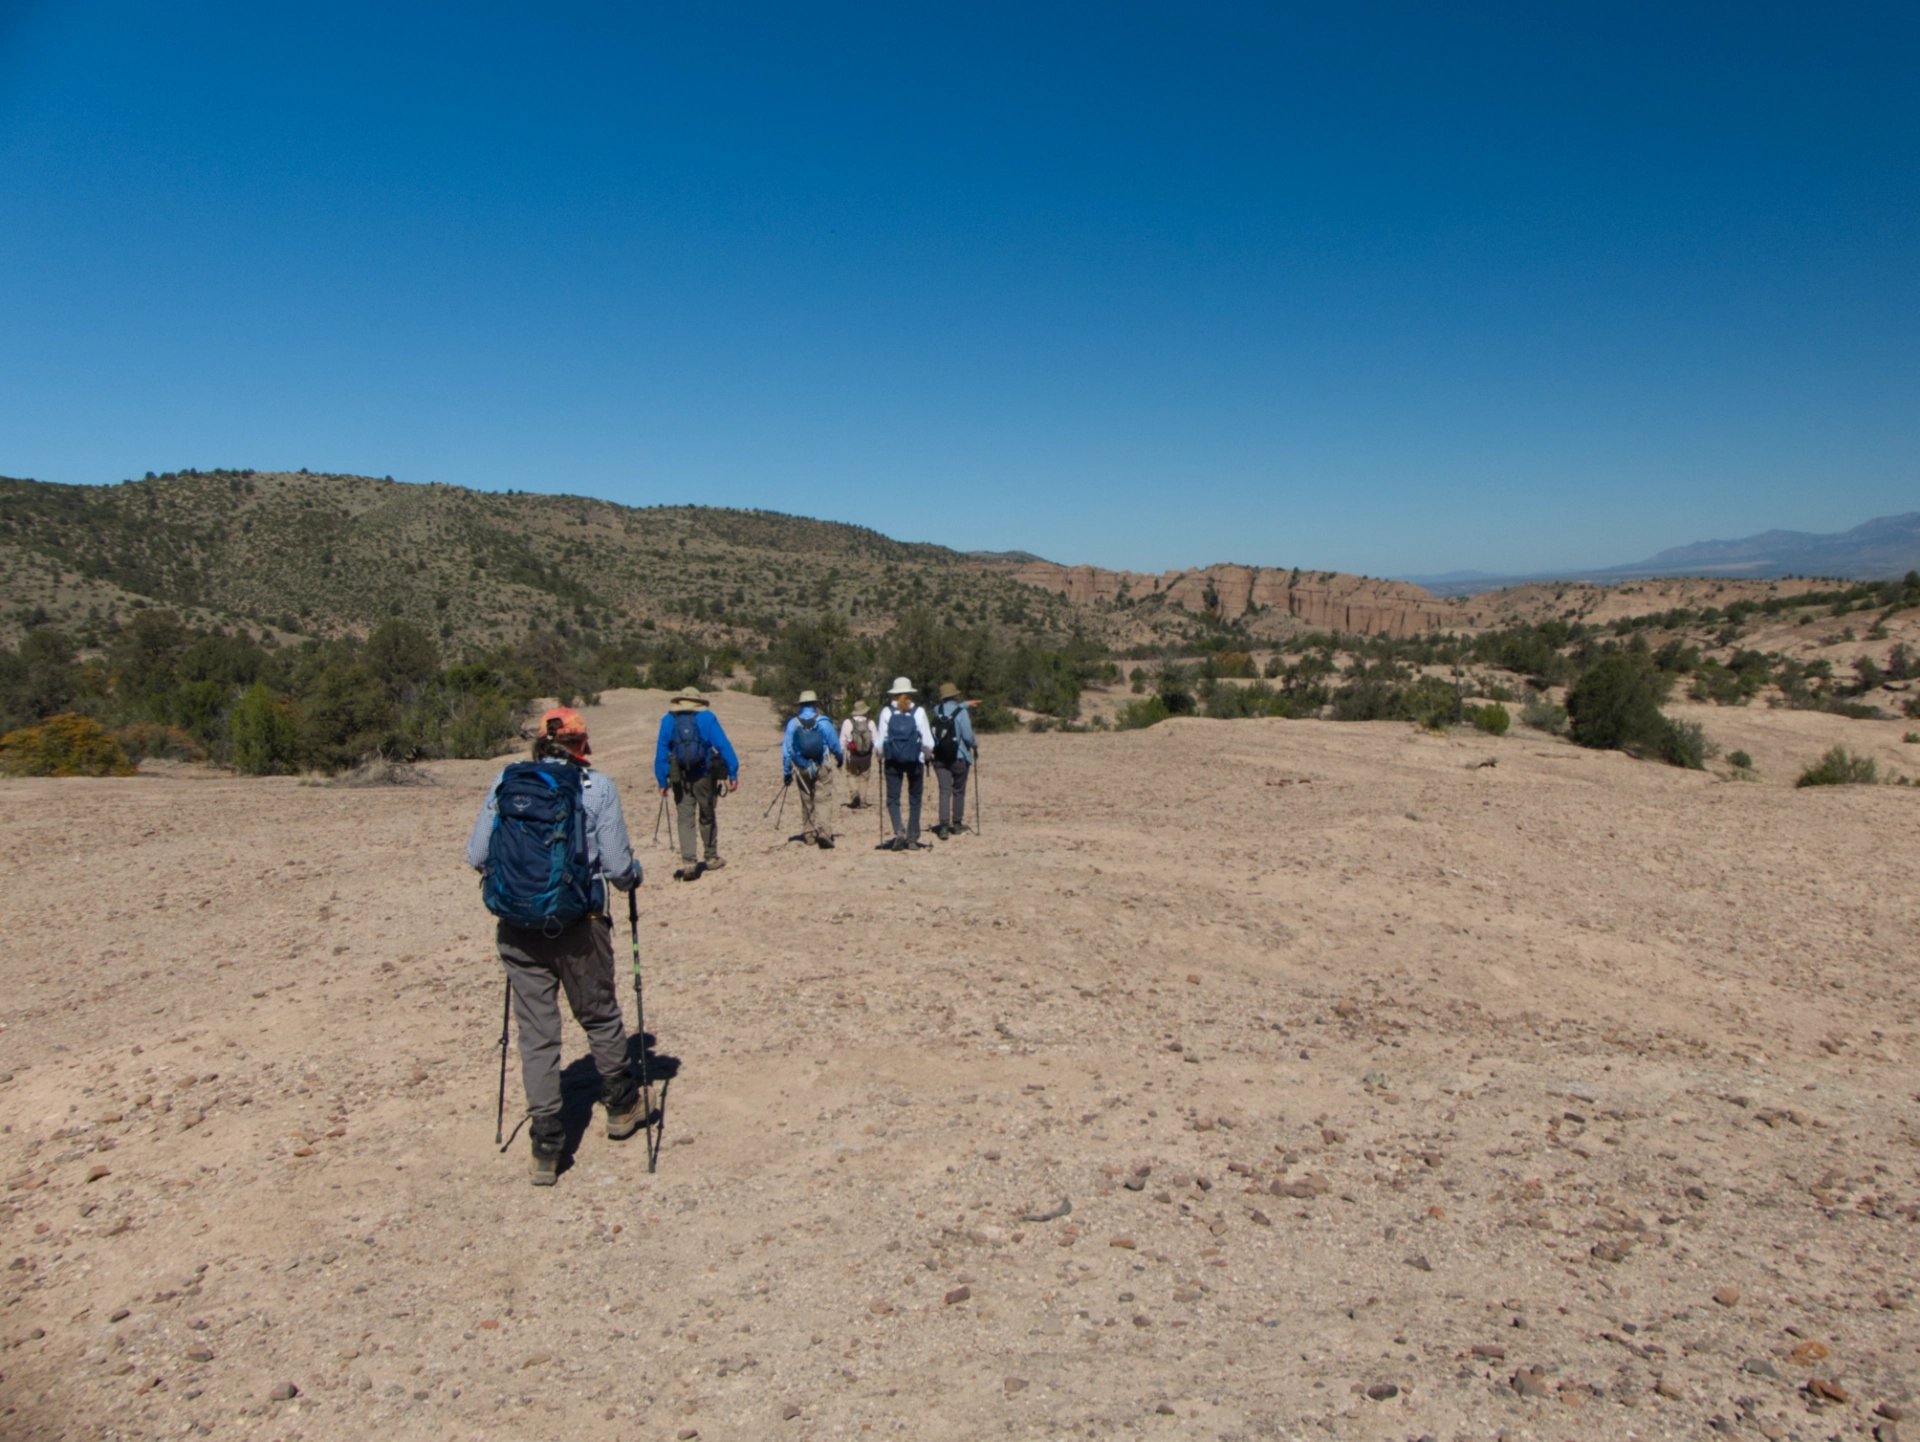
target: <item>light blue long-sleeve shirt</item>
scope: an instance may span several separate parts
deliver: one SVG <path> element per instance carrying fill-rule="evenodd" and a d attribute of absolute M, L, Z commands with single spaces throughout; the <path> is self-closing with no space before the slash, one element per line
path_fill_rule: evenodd
<path fill-rule="evenodd" d="M 837 760 L 845 760 L 837 731 L 829 716 L 811 707 L 806 707 L 795 717 L 790 719 L 784 732 L 782 756 L 783 775 L 790 775 L 796 765 L 809 770 L 815 765 L 796 755 L 794 747 L 795 739 L 805 723 L 810 719 L 823 738 L 827 752 Z"/>
<path fill-rule="evenodd" d="M 964 700 L 952 699 L 940 703 L 935 708 L 935 715 L 954 715 L 955 721 L 954 728 L 955 738 L 960 748 L 961 757 L 970 767 L 977 758 L 978 750 L 977 740 L 970 720 L 970 709 Z"/>
<path fill-rule="evenodd" d="M 710 711 L 702 710 L 695 713 L 697 732 L 711 752 L 718 752 L 725 769 L 725 777 L 737 777 L 739 773 L 738 758 L 718 720 Z M 669 764 L 675 727 L 676 713 L 670 712 L 662 718 L 658 735 L 654 768 L 657 785 L 662 788 L 669 786 L 670 776 Z"/>
<path fill-rule="evenodd" d="M 590 871 L 603 876 L 618 889 L 626 891 L 641 883 L 641 868 L 632 853 L 620 799 L 614 783 L 602 773 L 585 768 L 582 778 L 582 794 L 587 826 L 587 860 Z M 466 862 L 477 871 L 485 871 L 497 812 L 498 789 L 505 770 L 494 778 L 466 846 Z"/>

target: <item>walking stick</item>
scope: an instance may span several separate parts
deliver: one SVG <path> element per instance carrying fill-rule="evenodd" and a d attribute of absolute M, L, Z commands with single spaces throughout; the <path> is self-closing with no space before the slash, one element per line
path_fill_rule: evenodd
<path fill-rule="evenodd" d="M 645 1027 L 643 987 L 638 939 L 637 898 L 635 890 L 628 890 L 630 928 L 632 941 L 632 972 L 636 1003 L 636 1028 L 640 1045 L 640 1074 L 647 1141 L 648 1172 L 656 1171 L 658 1151 L 654 1135 L 655 1120 L 651 1092 L 648 1039 Z"/>
<path fill-rule="evenodd" d="M 660 798 L 656 816 L 656 823 L 653 838 L 654 844 L 658 844 L 661 823 L 663 818 L 667 794 L 664 788 L 660 794 Z"/>
<path fill-rule="evenodd" d="M 975 827 L 975 836 L 982 835 L 981 816 L 981 791 L 979 779 L 979 759 L 976 752 L 972 773 L 972 780 L 974 789 L 976 818 Z"/>
<path fill-rule="evenodd" d="M 780 801 L 782 795 L 785 789 L 784 785 L 769 802 L 768 806 L 763 812 L 763 819 L 766 819 L 773 814 L 776 803 Z"/>
<path fill-rule="evenodd" d="M 504 1117 L 504 1102 L 511 1002 L 511 982 L 509 977 L 505 983 L 505 994 L 503 998 L 503 1010 L 502 1031 L 500 1039 L 500 1070 L 495 1142 L 497 1146 L 503 1145 L 502 1136 Z"/>

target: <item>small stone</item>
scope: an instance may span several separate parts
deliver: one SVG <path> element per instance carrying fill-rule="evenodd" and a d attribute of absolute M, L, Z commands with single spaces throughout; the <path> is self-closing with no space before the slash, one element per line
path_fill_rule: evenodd
<path fill-rule="evenodd" d="M 1405 1258 L 1407 1265 L 1423 1272 L 1431 1272 L 1432 1268 L 1428 1259 L 1422 1253 Z"/>
<path fill-rule="evenodd" d="M 691 1442 L 699 1436 L 698 1428 L 688 1427 L 682 1429 L 675 1434 L 679 1442 Z"/>
<path fill-rule="evenodd" d="M 1130 1237 L 1121 1236 L 1112 1238 L 1109 1243 L 1110 1247 L 1131 1250 L 1135 1249 L 1136 1245 L 1135 1240 Z"/>
<path fill-rule="evenodd" d="M 1321 1133 L 1323 1143 L 1327 1145 L 1337 1145 L 1345 1142 L 1347 1136 L 1342 1132 L 1329 1128 L 1322 1128 Z"/>
<path fill-rule="evenodd" d="M 1875 1415 L 1896 1422 L 1904 1419 L 1903 1409 L 1893 1403 L 1882 1401 L 1873 1408 Z M 28 1335 L 35 1336 L 43 1335 L 37 1331 Z"/>
<path fill-rule="evenodd" d="M 204 1120 L 204 1114 L 197 1110 L 192 1110 L 185 1113 L 181 1120 L 181 1125 L 183 1130 L 191 1129 L 201 1124 Z"/>
<path fill-rule="evenodd" d="M 1794 1348 L 1790 1354 L 1790 1359 L 1795 1363 L 1802 1366 L 1811 1366 L 1829 1356 L 1829 1350 L 1823 1343 L 1808 1341 Z"/>
<path fill-rule="evenodd" d="M 1625 1260 L 1631 1249 L 1631 1245 L 1612 1241 L 1602 1241 L 1592 1248 L 1590 1254 L 1597 1260 L 1608 1263 L 1619 1263 Z"/>
<path fill-rule="evenodd" d="M 1010 1395 L 1025 1390 L 1029 1384 L 1027 1379 L 1016 1377 L 1007 1377 L 1003 1383 L 1004 1391 Z"/>
<path fill-rule="evenodd" d="M 1876 1442 L 1899 1442 L 1898 1429 L 1892 1421 L 1884 1421 L 1874 1425 L 1873 1436 Z"/>
<path fill-rule="evenodd" d="M 1201 985 L 1201 975 L 1194 973 L 1189 973 L 1186 978 L 1187 983 L 1193 985 Z"/>
<path fill-rule="evenodd" d="M 536 1353 L 527 1357 L 521 1365 L 522 1369 L 529 1369 L 544 1364 L 550 1360 L 550 1355 L 545 1353 Z"/>
<path fill-rule="evenodd" d="M 122 1308 L 116 1310 L 109 1315 L 109 1322 L 116 1323 L 125 1319 L 130 1315 L 129 1309 Z"/>
<path fill-rule="evenodd" d="M 1266 1214 L 1258 1209 L 1251 1209 L 1249 1215 L 1251 1221 L 1256 1225 L 1264 1227 L 1271 1227 L 1272 1221 Z"/>
<path fill-rule="evenodd" d="M 86 1183 L 91 1183 L 103 1179 L 112 1175 L 110 1168 L 103 1165 L 96 1165 L 88 1169 L 85 1178 Z"/>
<path fill-rule="evenodd" d="M 1223 1219 L 1217 1219 L 1209 1225 L 1209 1230 L 1212 1235 L 1217 1236 L 1223 1235 L 1229 1230 L 1228 1223 Z"/>
<path fill-rule="evenodd" d="M 1663 1397 L 1676 1400 L 1684 1399 L 1685 1393 L 1673 1383 L 1661 1379 L 1655 1383 L 1653 1390 L 1657 1394 Z"/>
<path fill-rule="evenodd" d="M 1521 1369 L 1515 1373 L 1511 1381 L 1512 1388 L 1522 1397 L 1544 1397 L 1550 1394 L 1543 1375 L 1531 1369 Z"/>
<path fill-rule="evenodd" d="M 1770 1362 L 1763 1358 L 1750 1358 L 1743 1362 L 1741 1370 L 1748 1374 L 1771 1378 L 1777 1378 L 1778 1374 Z"/>
<path fill-rule="evenodd" d="M 430 1394 L 425 1390 L 415 1390 L 412 1394 L 413 1399 L 417 1401 L 423 1401 L 428 1399 Z"/>
<path fill-rule="evenodd" d="M 1712 1300 L 1721 1306 L 1730 1307 L 1737 1305 L 1741 1298 L 1741 1292 L 1736 1288 L 1730 1286 L 1721 1288 L 1712 1294 Z"/>
<path fill-rule="evenodd" d="M 1177 1415 L 1172 1405 L 1166 1402 L 1160 1402 L 1155 1409 L 1155 1415 L 1173 1416 Z"/>
<path fill-rule="evenodd" d="M 781 1419 L 789 1421 L 799 1417 L 802 1409 L 797 1405 L 789 1403 L 783 1406 L 781 1410 Z"/>
<path fill-rule="evenodd" d="M 214 1360 L 214 1354 L 208 1349 L 204 1347 L 197 1347 L 186 1351 L 185 1356 L 187 1361 L 195 1363 L 206 1363 Z"/>
<path fill-rule="evenodd" d="M 1143 1313 L 1141 1314 L 1136 1314 L 1131 1320 L 1134 1327 L 1143 1329 L 1151 1327 L 1152 1323 L 1151 1319 Z"/>
<path fill-rule="evenodd" d="M 1366 1390 L 1365 1395 L 1372 1400 L 1379 1401 L 1389 1400 L 1398 1396 L 1400 1390 L 1396 1384 L 1383 1384 L 1370 1385 Z"/>
<path fill-rule="evenodd" d="M 1001 1152 L 997 1150 L 988 1150 L 981 1153 L 984 1159 L 991 1162 L 998 1162 L 1001 1158 Z"/>
<path fill-rule="evenodd" d="M 1147 1178 L 1143 1175 L 1134 1175 L 1125 1179 L 1122 1184 L 1125 1189 L 1136 1192 L 1143 1191 Z"/>
<path fill-rule="evenodd" d="M 1811 1397 L 1842 1404 L 1848 1403 L 1849 1396 L 1838 1383 L 1826 1379 L 1814 1378 L 1806 1384 L 1805 1389 Z"/>
<path fill-rule="evenodd" d="M 946 1292 L 944 1296 L 944 1304 L 950 1306 L 965 1302 L 971 1299 L 972 1295 L 969 1286 L 963 1285 Z"/>
<path fill-rule="evenodd" d="M 276 1384 L 268 1392 L 268 1400 L 273 1401 L 291 1401 L 299 1395 L 299 1388 L 293 1383 L 289 1381 Z"/>
<path fill-rule="evenodd" d="M 869 1313 L 882 1316 L 892 1314 L 895 1309 L 890 1303 L 882 1299 L 877 1299 L 868 1306 Z"/>
<path fill-rule="evenodd" d="M 1497 1361 L 1504 1360 L 1506 1356 L 1505 1348 L 1497 1345 L 1485 1344 L 1475 1344 L 1469 1348 L 1470 1354 L 1478 1358 Z"/>

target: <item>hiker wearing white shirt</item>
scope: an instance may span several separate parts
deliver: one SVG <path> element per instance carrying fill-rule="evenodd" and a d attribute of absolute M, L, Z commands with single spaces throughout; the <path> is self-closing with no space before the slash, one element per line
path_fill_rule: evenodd
<path fill-rule="evenodd" d="M 879 726 L 879 744 L 885 767 L 888 818 L 893 826 L 893 839 L 881 848 L 902 851 L 918 848 L 926 763 L 933 753 L 934 743 L 927 712 L 915 702 L 916 692 L 908 677 L 897 677 L 889 691 L 890 701 Z M 907 785 L 910 805 L 908 825 L 901 826 L 900 795 L 903 778 Z"/>
<path fill-rule="evenodd" d="M 848 804 L 852 809 L 864 806 L 864 779 L 870 773 L 877 745 L 874 724 L 870 719 L 867 703 L 859 702 L 853 706 L 851 716 L 843 722 L 840 731 L 841 750 L 845 758 L 845 768 L 851 781 L 859 787 Z"/>

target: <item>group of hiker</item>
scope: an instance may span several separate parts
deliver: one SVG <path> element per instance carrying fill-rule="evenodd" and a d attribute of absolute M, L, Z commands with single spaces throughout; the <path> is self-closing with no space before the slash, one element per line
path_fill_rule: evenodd
<path fill-rule="evenodd" d="M 506 972 L 504 1007 L 517 1023 L 535 1186 L 554 1184 L 565 1148 L 561 1077 L 561 991 L 590 1042 L 609 1139 L 619 1141 L 647 1128 L 651 1163 L 654 1114 L 647 1075 L 634 892 L 642 880 L 613 781 L 590 766 L 591 749 L 585 721 L 569 707 L 555 707 L 540 717 L 529 760 L 507 766 L 490 787 L 466 846 L 466 862 L 482 876 L 482 899 L 497 919 L 496 944 Z M 896 678 L 878 719 L 860 702 L 837 729 L 814 691 L 803 691 L 782 738 L 782 786 L 799 790 L 803 839 L 825 850 L 833 847 L 830 764 L 862 782 L 879 758 L 892 834 L 881 850 L 918 849 L 927 768 L 936 774 L 938 820 L 931 832 L 943 841 L 964 830 L 966 794 L 979 749 L 966 702 L 949 682 L 931 712 L 919 704 L 916 687 L 904 676 Z M 716 802 L 739 786 L 739 758 L 703 693 L 691 686 L 672 697 L 655 741 L 654 779 L 662 799 L 673 797 L 681 863 L 674 877 L 687 882 L 727 864 L 719 854 Z M 610 889 L 626 893 L 633 936 L 640 1081 L 633 1077 L 614 970 Z M 503 1014 L 501 1109 L 503 1118 L 507 1037 Z M 909 800 L 907 820 L 900 814 L 903 787 Z M 849 806 L 867 804 L 857 792 Z"/>

